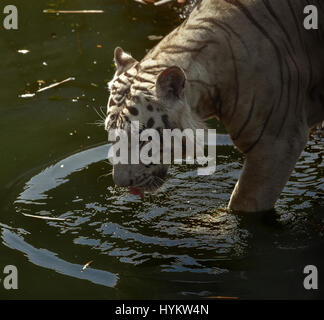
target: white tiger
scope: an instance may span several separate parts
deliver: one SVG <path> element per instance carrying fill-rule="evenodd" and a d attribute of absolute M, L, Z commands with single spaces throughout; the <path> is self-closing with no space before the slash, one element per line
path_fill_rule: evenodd
<path fill-rule="evenodd" d="M 307 142 L 310 128 L 324 119 L 324 30 L 322 26 L 324 22 L 323 5 L 320 1 L 292 0 L 202 0 L 188 18 L 158 44 L 139 62 L 119 48 L 115 49 L 116 74 L 110 84 L 110 95 L 105 125 L 107 130 L 118 127 L 126 127 L 131 120 L 138 120 L 148 128 L 190 128 L 195 129 L 203 126 L 202 121 L 215 117 L 223 122 L 236 147 L 246 155 L 242 173 L 231 196 L 228 207 L 234 210 L 252 212 L 272 209 L 290 176 L 299 157 Z M 115 165 L 112 173 L 116 185 L 132 187 L 132 192 L 152 191 L 162 184 L 166 176 L 167 165 Z M 320 29 L 307 31 L 303 28 L 304 8 L 310 2 L 317 6 L 319 13 Z"/>

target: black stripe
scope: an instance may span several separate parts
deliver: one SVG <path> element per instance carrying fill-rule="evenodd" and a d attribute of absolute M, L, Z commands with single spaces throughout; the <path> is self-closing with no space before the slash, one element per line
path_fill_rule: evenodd
<path fill-rule="evenodd" d="M 128 85 L 129 84 L 125 82 L 118 77 L 119 78 L 114 79 L 116 80 L 113 80 L 124 85 Z"/>
<path fill-rule="evenodd" d="M 150 93 L 148 89 L 146 87 L 136 86 L 138 85 L 133 85 L 132 88 L 134 90 L 138 90 L 148 93 Z"/>
<path fill-rule="evenodd" d="M 201 18 L 197 20 L 199 20 L 205 22 L 210 23 L 224 31 L 230 39 L 232 34 L 235 35 L 245 48 L 248 52 L 248 48 L 246 44 L 243 40 L 240 34 L 239 34 L 230 26 L 222 21 L 222 22 L 215 20 L 217 19 L 211 18 Z M 204 28 L 208 30 L 211 30 L 204 26 L 197 26 L 197 28 Z"/>
<path fill-rule="evenodd" d="M 198 5 L 197 3 L 196 8 L 197 12 L 201 9 L 202 1 L 203 0 L 199 0 Z"/>
<path fill-rule="evenodd" d="M 163 69 L 161 70 L 150 71 L 146 70 L 142 70 L 142 72 L 144 72 L 148 74 L 155 75 L 155 76 L 160 73 Z"/>
<path fill-rule="evenodd" d="M 300 42 L 307 56 L 309 67 L 309 77 L 308 90 L 310 87 L 312 82 L 313 76 L 312 66 L 309 54 L 306 47 L 301 34 L 299 26 L 299 22 L 290 0 L 287 0 L 288 5 L 292 13 L 293 18 L 297 29 Z"/>
<path fill-rule="evenodd" d="M 220 94 L 220 91 L 217 85 L 215 84 L 210 84 L 202 80 L 194 79 L 188 79 L 186 80 L 190 83 L 196 83 L 204 87 L 204 88 L 209 87 L 213 88 L 216 91 L 215 94 L 211 94 L 210 89 L 207 90 L 207 92 L 209 96 L 211 101 L 215 98 L 212 97 L 216 96 L 216 106 L 220 107 L 218 113 L 216 110 L 216 114 L 220 120 L 221 117 L 222 101 Z M 199 113 L 198 109 L 196 112 Z"/>
<path fill-rule="evenodd" d="M 241 35 L 234 30 L 231 26 L 224 22 L 221 22 L 222 25 L 226 27 L 226 28 L 230 30 L 230 32 L 236 36 L 246 50 L 247 51 L 249 51 L 249 48 L 248 47 L 244 41 Z"/>
<path fill-rule="evenodd" d="M 283 93 L 284 84 L 283 73 L 283 64 L 281 56 L 281 53 L 279 48 L 274 40 L 263 26 L 258 23 L 248 9 L 238 0 L 223 0 L 237 7 L 250 21 L 268 40 L 272 45 L 275 51 L 279 65 L 280 77 L 280 92 L 279 99 L 277 105 L 278 106 L 282 105 L 281 104 Z M 267 125 L 270 118 L 274 110 L 275 104 L 273 104 L 273 105 L 266 120 L 263 128 L 258 138 L 245 152 L 245 153 L 250 152 L 259 141 L 261 138 Z"/>
<path fill-rule="evenodd" d="M 136 75 L 135 78 L 135 80 L 143 82 L 146 82 L 155 84 L 155 82 L 149 79 L 144 78 L 140 76 Z"/>
<path fill-rule="evenodd" d="M 180 53 L 184 53 L 191 52 L 189 53 L 197 52 L 201 52 L 201 50 L 205 48 L 208 45 L 204 45 L 198 48 L 192 48 L 184 46 L 178 45 L 168 45 L 166 46 L 161 48 L 161 51 L 165 51 L 169 53 L 175 54 Z"/>
<path fill-rule="evenodd" d="M 269 2 L 269 0 L 263 0 L 263 2 L 265 6 L 269 12 L 281 29 L 285 35 L 292 49 L 294 50 L 294 46 L 293 45 L 292 40 L 289 34 L 285 28 L 283 24 L 277 15 Z"/>
<path fill-rule="evenodd" d="M 274 10 L 269 2 L 269 0 L 263 0 L 263 2 L 266 7 L 281 29 L 282 31 L 285 35 L 290 45 L 291 49 L 295 52 L 295 49 L 291 38 L 280 19 L 279 18 L 276 14 Z M 289 64 L 286 64 L 288 69 L 288 100 L 285 112 L 281 123 L 279 127 L 279 130 L 276 136 L 278 137 L 280 134 L 283 128 L 287 118 L 290 109 L 291 81 L 292 81 L 291 76 L 291 72 L 289 69 Z M 295 112 L 297 112 L 298 108 L 298 104 L 300 93 L 300 72 L 299 67 L 293 55 L 288 47 L 286 45 L 286 48 L 288 55 L 295 67 L 297 72 L 297 91 L 296 104 L 296 108 Z"/>
<path fill-rule="evenodd" d="M 210 23 L 220 28 L 221 29 L 230 37 L 231 35 L 228 30 L 223 27 L 221 23 L 219 23 L 216 19 L 212 18 L 203 17 L 196 20 L 200 21 Z"/>
<path fill-rule="evenodd" d="M 128 78 L 133 78 L 134 76 L 129 73 L 126 71 L 125 70 L 124 75 L 128 77 Z M 129 80 L 130 80 L 131 79 L 129 79 Z"/>
<path fill-rule="evenodd" d="M 245 154 L 249 153 L 258 143 L 263 135 L 264 132 L 270 119 L 274 109 L 275 105 L 274 103 L 266 119 L 262 129 L 258 137 L 255 141 L 249 148 L 242 152 Z"/>
<path fill-rule="evenodd" d="M 280 105 L 283 93 L 283 82 L 284 84 L 283 75 L 283 68 L 280 49 L 279 48 L 276 43 L 264 27 L 258 23 L 248 9 L 238 0 L 223 0 L 235 6 L 241 10 L 241 11 L 251 22 L 269 41 L 272 45 L 276 53 L 280 71 L 280 76 L 281 86 L 280 84 L 281 90 L 278 105 Z"/>
<path fill-rule="evenodd" d="M 233 141 L 237 140 L 240 136 L 243 131 L 247 126 L 251 119 L 255 104 L 255 96 L 253 96 L 253 98 L 249 113 L 245 121 L 235 136 L 233 137 L 232 138 Z"/>
<path fill-rule="evenodd" d="M 300 72 L 298 65 L 293 56 L 290 55 L 288 48 L 287 49 L 289 58 L 291 59 L 296 69 L 297 73 L 297 82 L 296 101 L 296 108 L 294 111 L 296 114 L 298 111 L 298 105 L 300 102 L 302 106 L 302 101 L 300 101 L 301 90 L 300 89 L 301 85 L 301 81 Z M 291 77 L 291 73 L 288 66 L 288 77 L 289 75 L 288 84 L 289 82 L 288 91 L 288 101 L 286 109 L 281 123 L 277 134 L 276 137 L 279 137 L 286 121 L 290 108 L 290 99 Z"/>
<path fill-rule="evenodd" d="M 168 68 L 169 66 L 170 65 L 160 64 L 153 64 L 155 65 L 144 67 L 143 70 L 144 72 L 148 72 L 148 70 L 155 69 L 157 68 L 160 69 Z"/>
<path fill-rule="evenodd" d="M 190 25 L 186 27 L 186 30 L 199 30 L 197 31 L 203 30 L 213 33 L 214 31 L 210 28 L 205 26 L 199 25 Z"/>
<path fill-rule="evenodd" d="M 230 48 L 234 71 L 235 87 L 236 88 L 235 93 L 235 101 L 233 109 L 231 114 L 230 119 L 231 120 L 235 113 L 237 108 L 239 97 L 239 93 L 240 89 L 239 82 L 238 70 L 236 62 L 236 60 L 232 46 L 229 40 L 228 39 L 228 44 Z"/>
<path fill-rule="evenodd" d="M 216 40 L 204 40 L 190 39 L 185 40 L 188 42 L 193 42 L 203 44 L 203 45 L 214 44 L 220 45 L 220 42 Z"/>
<path fill-rule="evenodd" d="M 290 102 L 291 84 L 292 81 L 291 77 L 291 73 L 288 67 L 288 89 L 286 109 L 284 114 L 282 118 L 281 124 L 280 124 L 278 133 L 277 133 L 276 137 L 279 137 L 280 134 L 285 122 L 286 122 L 287 117 L 289 109 L 290 109 Z M 297 90 L 297 95 L 299 95 L 299 93 Z M 298 101 L 297 104 L 298 106 Z M 295 112 L 297 111 L 296 109 Z"/>

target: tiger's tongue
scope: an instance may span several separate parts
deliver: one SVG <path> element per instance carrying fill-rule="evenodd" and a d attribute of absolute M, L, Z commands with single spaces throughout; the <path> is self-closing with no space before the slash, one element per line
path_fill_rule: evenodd
<path fill-rule="evenodd" d="M 131 194 L 136 195 L 138 195 L 142 198 L 140 199 L 144 199 L 144 191 L 142 190 L 137 189 L 132 187 L 129 188 Z"/>

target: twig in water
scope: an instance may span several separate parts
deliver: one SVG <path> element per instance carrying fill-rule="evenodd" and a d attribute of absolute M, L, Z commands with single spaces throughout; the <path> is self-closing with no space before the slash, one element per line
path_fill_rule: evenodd
<path fill-rule="evenodd" d="M 58 82 L 57 82 L 46 87 L 44 87 L 36 91 L 36 93 L 38 93 L 49 89 L 57 86 L 69 81 L 75 80 L 75 78 L 74 77 L 70 77 L 62 81 Z"/>
<path fill-rule="evenodd" d="M 73 77 L 71 77 L 59 82 L 57 82 L 46 87 L 41 88 L 34 93 L 27 93 L 20 95 L 19 96 L 19 97 L 24 98 L 30 98 L 35 96 L 37 92 L 38 93 L 44 91 L 57 86 L 69 81 L 74 80 L 76 79 Z"/>
<path fill-rule="evenodd" d="M 146 5 L 147 3 L 145 1 L 141 0 L 133 0 L 136 2 Z"/>
<path fill-rule="evenodd" d="M 159 6 L 170 2 L 175 0 L 161 0 L 154 3 L 155 6 Z"/>
<path fill-rule="evenodd" d="M 92 260 L 90 261 L 84 265 L 81 271 L 82 272 L 92 263 L 94 262 Z"/>
<path fill-rule="evenodd" d="M 45 9 L 44 8 L 43 13 L 48 13 L 71 14 L 80 14 L 97 13 L 104 13 L 104 11 L 102 10 L 59 10 L 49 9 Z"/>
<path fill-rule="evenodd" d="M 208 296 L 203 298 L 208 299 L 217 299 L 232 300 L 236 300 L 240 299 L 237 297 L 232 297 L 220 296 Z"/>
<path fill-rule="evenodd" d="M 24 216 L 29 217 L 41 219 L 46 220 L 62 221 L 63 221 L 67 220 L 63 218 L 59 218 L 44 216 L 40 216 L 34 215 L 23 213 L 22 213 Z"/>

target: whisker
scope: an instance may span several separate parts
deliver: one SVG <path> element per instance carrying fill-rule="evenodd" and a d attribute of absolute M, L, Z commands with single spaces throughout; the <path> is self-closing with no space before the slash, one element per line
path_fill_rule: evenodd
<path fill-rule="evenodd" d="M 101 110 L 106 107 L 101 106 L 100 109 L 100 110 L 102 114 L 106 119 L 107 116 L 106 111 Z"/>
<path fill-rule="evenodd" d="M 100 118 L 100 120 L 101 118 L 104 122 L 106 118 L 106 116 L 103 117 L 97 110 L 94 106 L 93 109 Z"/>
<path fill-rule="evenodd" d="M 109 173 L 101 175 L 97 178 L 97 183 L 99 183 L 100 179 L 102 179 L 104 177 L 109 177 L 107 176 L 112 175 L 112 172 Z"/>
<path fill-rule="evenodd" d="M 101 126 L 99 127 L 104 126 L 105 126 L 105 122 L 103 120 L 100 120 L 96 121 L 92 123 L 88 123 L 86 124 L 92 125 Z"/>

